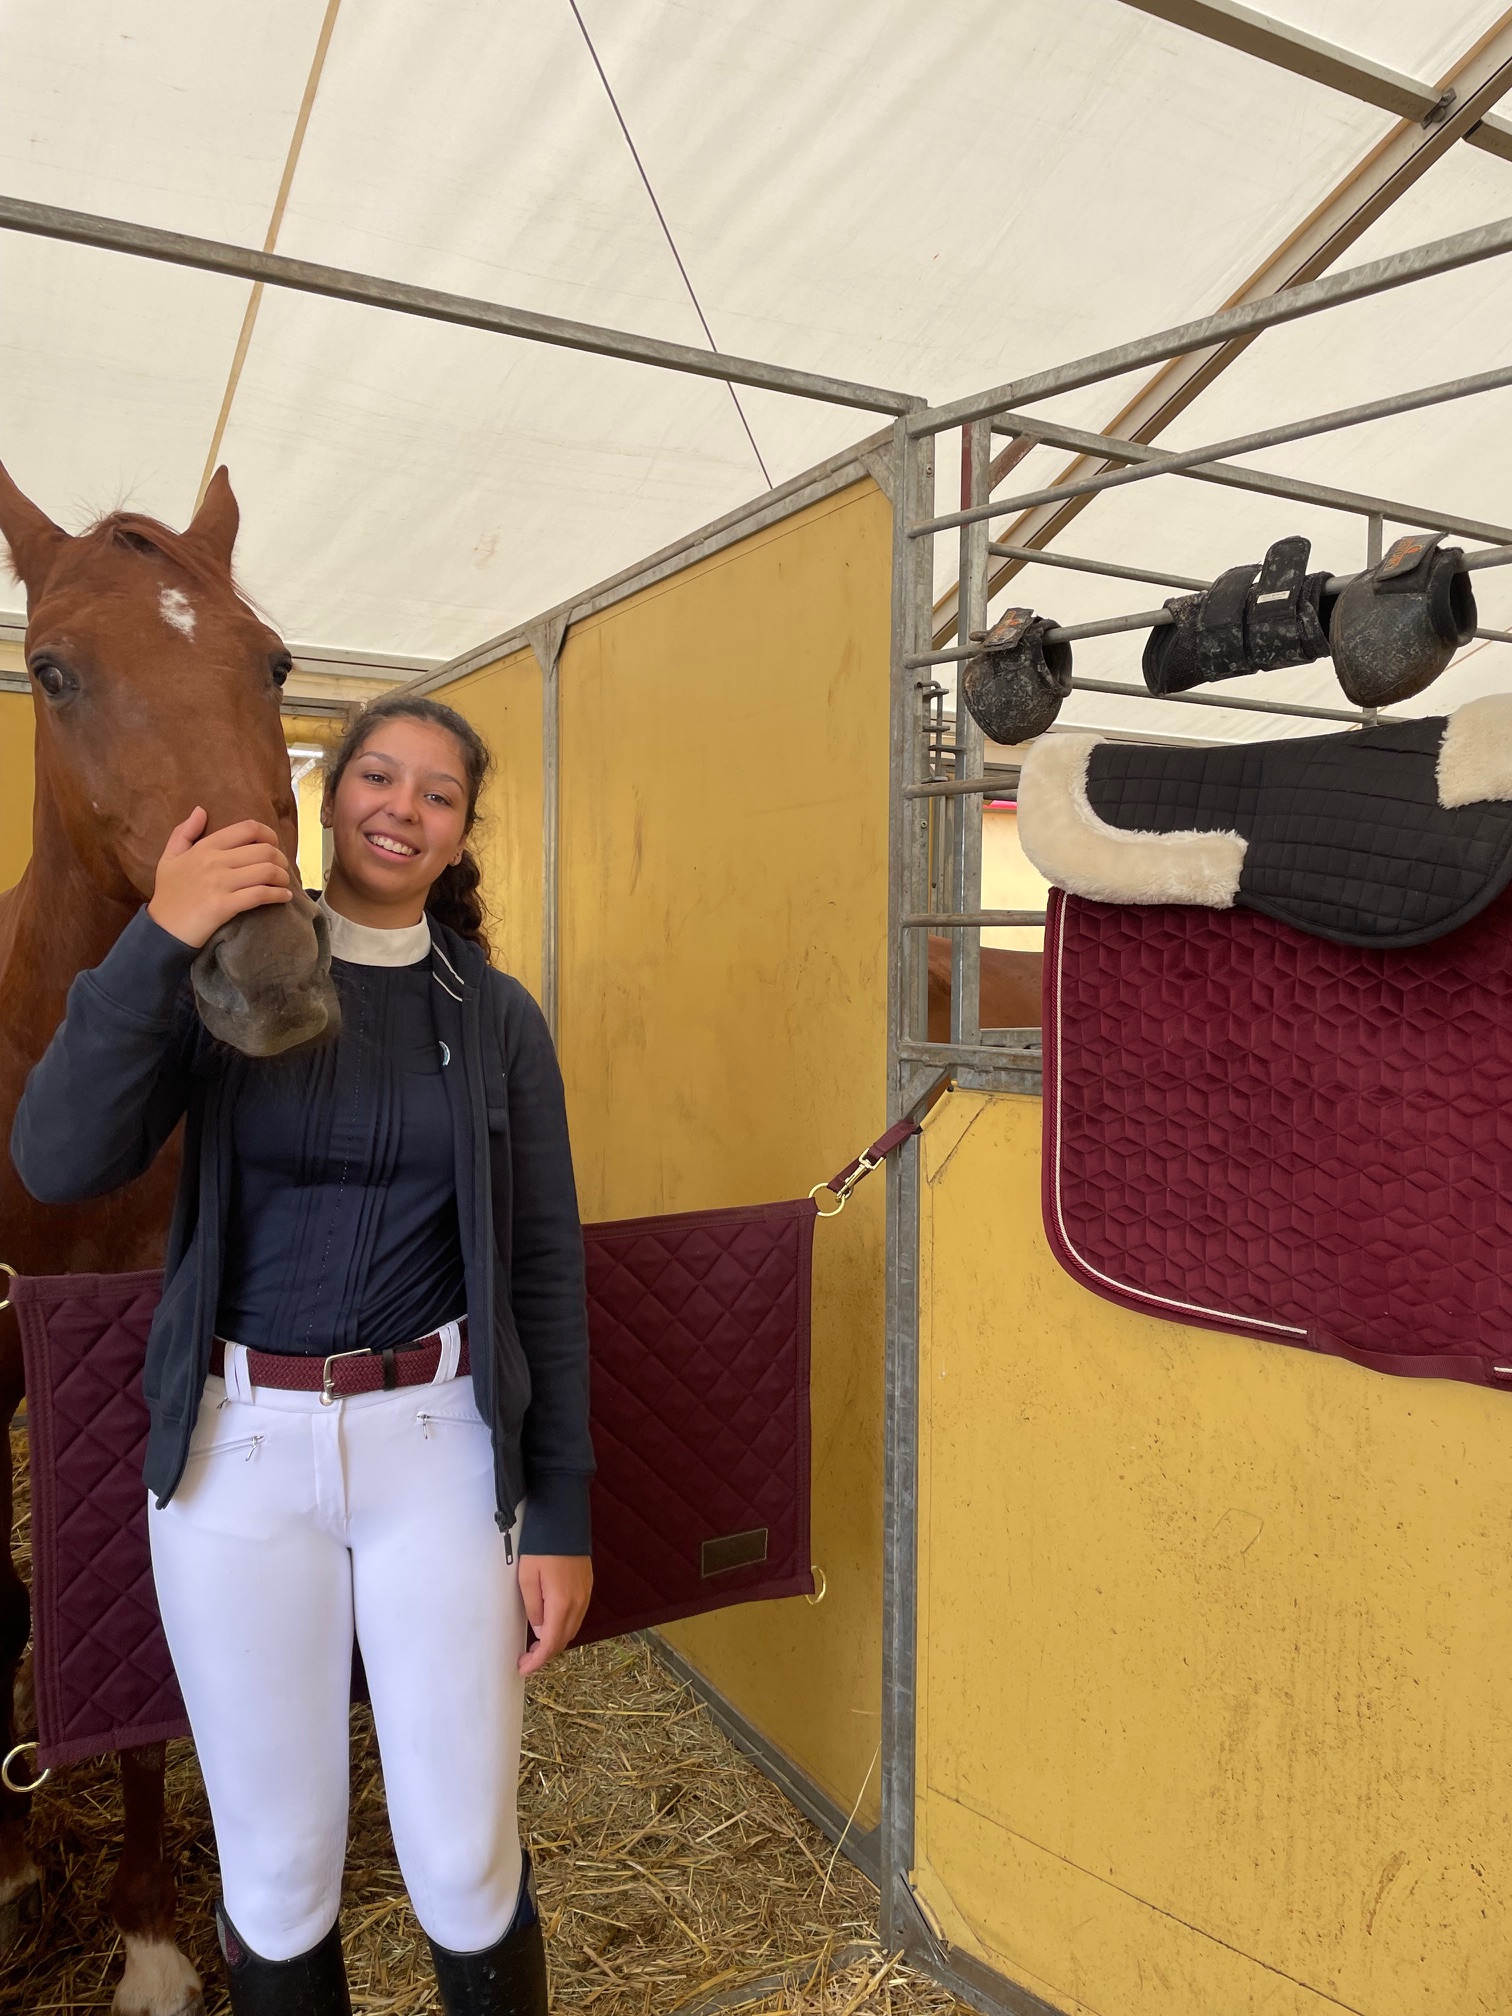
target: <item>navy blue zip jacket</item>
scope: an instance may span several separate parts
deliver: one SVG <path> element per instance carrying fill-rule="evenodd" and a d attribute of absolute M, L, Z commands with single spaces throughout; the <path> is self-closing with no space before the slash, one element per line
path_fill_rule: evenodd
<path fill-rule="evenodd" d="M 507 1528 L 522 1495 L 528 1500 L 520 1551 L 539 1554 L 589 1553 L 589 1480 L 594 1467 L 588 1420 L 588 1352 L 583 1249 L 560 1073 L 546 1024 L 535 1002 L 517 981 L 490 968 L 480 949 L 431 919 L 436 1032 L 460 1067 L 443 1072 L 451 1100 L 473 1381 L 479 1410 L 492 1429 L 499 1523 Z M 74 979 L 64 1020 L 29 1078 L 12 1131 L 11 1154 L 24 1184 L 43 1203 L 73 1202 L 108 1192 L 144 1172 L 182 1117 L 185 1123 L 182 1175 L 166 1248 L 164 1292 L 150 1331 L 143 1381 L 151 1421 L 143 1477 L 161 1506 L 170 1499 L 182 1475 L 208 1367 L 220 1286 L 230 1175 L 232 1093 L 251 1063 L 208 1036 L 195 1010 L 188 974 L 195 952 L 155 924 L 143 908 L 99 966 Z"/>

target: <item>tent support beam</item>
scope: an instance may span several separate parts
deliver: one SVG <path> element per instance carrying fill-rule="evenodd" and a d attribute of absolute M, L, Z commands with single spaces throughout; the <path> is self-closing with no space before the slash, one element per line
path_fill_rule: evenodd
<path fill-rule="evenodd" d="M 941 432 L 981 418 L 1011 417 L 1012 409 L 1108 380 L 1147 364 L 1183 356 L 1258 334 L 1263 330 L 1512 252 L 1512 217 L 1417 246 L 1253 301 L 1243 301 L 1209 315 L 1007 383 L 982 393 L 911 415 L 909 430 L 921 434 Z M 1507 68 L 1512 82 L 1511 56 Z"/>
<path fill-rule="evenodd" d="M 897 415 L 914 411 L 926 402 L 908 394 L 454 294 L 138 224 L 0 195 L 0 229 L 111 251 L 546 344 L 864 410 Z"/>
<path fill-rule="evenodd" d="M 1218 43 L 1427 128 L 1437 124 L 1453 108 L 1456 92 L 1409 76 L 1231 0 L 1123 0 L 1131 8 Z M 1490 115 L 1463 135 L 1468 144 L 1512 160 L 1512 125 Z"/>

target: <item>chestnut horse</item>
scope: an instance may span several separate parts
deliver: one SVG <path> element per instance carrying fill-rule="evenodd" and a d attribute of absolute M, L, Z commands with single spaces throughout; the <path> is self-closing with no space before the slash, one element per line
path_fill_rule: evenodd
<path fill-rule="evenodd" d="M 278 695 L 290 662 L 282 642 L 235 591 L 230 564 L 240 514 L 222 468 L 186 533 L 121 511 L 72 538 L 29 502 L 0 468 L 0 529 L 28 598 L 26 653 L 37 723 L 33 854 L 20 884 L 0 898 L 0 1258 L 23 1273 L 136 1270 L 159 1263 L 178 1169 L 177 1138 L 140 1180 L 86 1204 L 42 1207 L 20 1185 L 6 1147 L 23 1084 L 59 1022 L 74 975 L 97 964 L 153 888 L 155 865 L 171 829 L 200 804 L 212 829 L 252 816 L 275 828 L 291 861 L 296 851 L 296 813 Z M 217 1037 L 250 1054 L 271 1054 L 324 1032 L 337 1014 L 323 929 L 302 891 L 287 905 L 251 911 L 219 931 L 193 963 L 192 979 L 201 1018 Z M 162 1847 L 163 1748 L 121 1754 L 126 1844 L 110 1897 L 127 1958 L 113 2004 L 117 2016 L 187 2016 L 204 2010 L 198 1975 L 174 1942 L 175 1884 Z M 26 1841 L 28 1801 L 0 1787 L 0 1946 L 15 1942 L 39 1880 Z M 12 1747 L 14 1678 L 29 1635 L 29 1599 L 7 1546 L 0 1550 L 0 1757 Z M 0 1419 L 9 1424 L 23 1395 L 22 1355 L 13 1314 L 0 1315 Z M 13 1487 L 7 1452 L 0 1512 L 9 1538 Z"/>
<path fill-rule="evenodd" d="M 984 1028 L 1039 1028 L 1041 1020 L 1042 953 L 982 947 L 980 954 L 980 1026 Z M 930 935 L 928 946 L 928 1041 L 949 1041 L 952 988 L 950 940 L 946 937 Z"/>

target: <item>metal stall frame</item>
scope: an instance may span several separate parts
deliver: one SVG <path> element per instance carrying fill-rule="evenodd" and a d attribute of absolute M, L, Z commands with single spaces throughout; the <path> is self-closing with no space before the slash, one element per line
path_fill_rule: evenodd
<path fill-rule="evenodd" d="M 963 720 L 948 750 L 924 713 L 940 696 L 929 669 L 973 654 L 934 648 L 932 537 L 957 533 L 966 635 L 985 624 L 993 557 L 1182 588 L 1206 585 L 1184 575 L 992 543 L 989 524 L 1026 500 L 990 498 L 994 433 L 1073 448 L 1124 466 L 1123 481 L 1170 473 L 1364 516 L 1370 557 L 1379 555 L 1385 520 L 1492 541 L 1470 566 L 1512 564 L 1512 530 L 1398 501 L 1294 481 L 1231 464 L 1233 454 L 1490 389 L 1512 375 L 1491 373 L 1171 456 L 1137 441 L 1067 428 L 1018 409 L 1163 359 L 1191 358 L 1271 326 L 1512 251 L 1512 217 L 1271 295 L 940 407 L 912 395 L 113 219 L 0 196 L 0 228 L 131 256 L 889 416 L 893 433 L 868 438 L 632 567 L 410 682 L 408 691 L 434 691 L 528 645 L 543 674 L 543 971 L 548 1010 L 554 1010 L 560 941 L 556 825 L 561 780 L 552 701 L 558 659 L 569 626 L 869 474 L 890 497 L 894 514 L 890 670 L 887 1118 L 919 1112 L 944 1084 L 1013 1091 L 1037 1090 L 1038 1044 L 984 1041 L 976 1007 L 981 928 L 1042 922 L 1042 913 L 981 909 L 981 805 L 1012 773 L 989 775 L 979 734 Z M 889 1161 L 887 1202 L 882 1809 L 877 1845 L 846 1844 L 879 1881 L 881 1937 L 974 2006 L 1015 2016 L 1056 2016 L 1051 2006 L 939 1939 L 913 1889 L 917 1563 L 919 1152 L 916 1137 Z M 844 1817 L 707 1684 L 694 1682 L 726 1728 L 831 1836 L 845 1837 Z M 949 1042 L 928 1042 L 925 933 L 951 931 L 954 998 Z M 965 428 L 963 508 L 933 517 L 938 437 Z M 1174 703 L 1355 723 L 1359 712 L 1186 693 Z M 932 897 L 933 805 L 950 825 L 942 909 Z M 1167 618 L 1160 610 L 1065 629 L 1068 638 L 1144 629 Z M 1046 502 L 1088 495 L 1085 480 L 1032 493 Z M 1081 689 L 1150 698 L 1140 687 L 1086 679 Z"/>
<path fill-rule="evenodd" d="M 895 424 L 892 749 L 889 906 L 890 954 L 889 1121 L 922 1113 L 942 1086 L 1005 1092 L 1039 1092 L 1039 1031 L 981 1031 L 977 995 L 982 928 L 1044 923 L 1044 913 L 981 908 L 982 802 L 1017 778 L 1010 751 L 989 764 L 979 728 L 957 707 L 952 741 L 944 740 L 937 667 L 969 660 L 986 626 L 993 558 L 1195 591 L 1210 583 L 1160 567 L 1114 563 L 992 540 L 990 522 L 1168 474 L 1258 493 L 1366 519 L 1366 568 L 1381 558 L 1385 521 L 1490 542 L 1465 558 L 1470 570 L 1512 565 L 1512 528 L 1409 503 L 1305 482 L 1234 464 L 1232 457 L 1512 385 L 1512 367 L 1483 372 L 1175 453 L 1024 413 L 1021 407 L 1167 359 L 1195 361 L 1228 341 L 1512 250 L 1512 219 L 1423 245 L 900 419 Z M 889 1163 L 881 1869 L 881 1938 L 986 2016 L 1061 2016 L 1051 2004 L 942 1939 L 913 1885 L 917 1753 L 920 1139 L 915 1135 Z M 993 438 L 1070 448 L 1105 465 L 1097 474 L 994 497 Z M 1365 710 L 1191 692 L 1157 697 L 1141 685 L 1075 677 L 1073 690 L 1358 726 L 1398 717 Z M 928 1041 L 926 932 L 951 933 L 953 993 L 949 1040 Z M 1163 607 L 1049 630 L 1052 641 L 1145 631 L 1174 621 Z M 936 453 L 960 432 L 961 509 L 934 511 Z M 960 539 L 958 585 L 936 608 L 932 540 L 948 533 Z M 1481 627 L 1476 637 L 1512 643 L 1512 634 Z M 1019 458 L 1011 453 L 997 462 L 1004 477 Z M 1155 714 L 1149 735 L 1168 740 Z"/>

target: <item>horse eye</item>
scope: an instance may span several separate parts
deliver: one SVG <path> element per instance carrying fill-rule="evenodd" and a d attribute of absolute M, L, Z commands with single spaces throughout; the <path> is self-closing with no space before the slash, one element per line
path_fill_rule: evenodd
<path fill-rule="evenodd" d="M 273 655 L 270 661 L 270 670 L 273 683 L 280 688 L 284 686 L 293 667 L 292 657 L 286 650 Z"/>
<path fill-rule="evenodd" d="M 60 698 L 68 688 L 69 682 L 63 670 L 52 661 L 40 661 L 31 668 L 38 685 L 44 694 L 51 699 Z"/>

